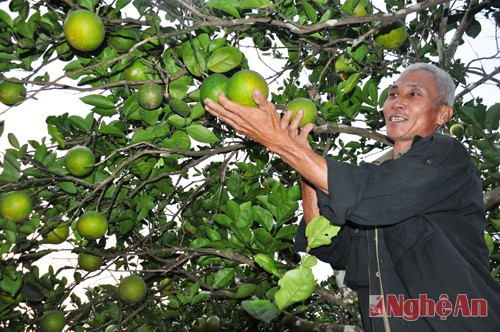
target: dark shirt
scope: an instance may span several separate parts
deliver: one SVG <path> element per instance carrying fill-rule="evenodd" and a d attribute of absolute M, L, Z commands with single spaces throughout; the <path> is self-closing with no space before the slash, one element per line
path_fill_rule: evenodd
<path fill-rule="evenodd" d="M 330 245 L 313 249 L 309 252 L 336 269 L 346 269 L 345 281 L 347 285 L 357 289 L 364 326 L 367 331 L 384 331 L 383 318 L 368 318 L 369 295 L 401 295 L 406 299 L 417 299 L 423 295 L 437 302 L 444 293 L 455 307 L 458 294 L 466 294 L 468 299 L 485 299 L 488 303 L 487 318 L 467 317 L 449 315 L 444 320 L 438 316 L 421 318 L 411 321 L 389 315 L 390 331 L 479 331 L 484 332 L 500 330 L 500 285 L 490 276 L 488 250 L 484 239 L 485 219 L 481 180 L 464 147 L 455 139 L 437 133 L 424 138 L 417 137 L 408 151 L 401 158 L 388 160 L 379 165 L 369 164 L 353 165 L 327 158 L 329 196 L 317 190 L 320 213 L 334 223 L 343 226 Z M 305 220 L 301 220 L 295 241 L 295 251 L 306 251 Z"/>

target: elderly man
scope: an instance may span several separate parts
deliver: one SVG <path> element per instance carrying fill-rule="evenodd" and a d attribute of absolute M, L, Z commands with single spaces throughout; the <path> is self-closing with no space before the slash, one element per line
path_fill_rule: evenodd
<path fill-rule="evenodd" d="M 314 126 L 309 123 L 298 133 L 302 112 L 290 123 L 291 115 L 289 111 L 281 120 L 274 107 L 258 90 L 254 91 L 254 99 L 260 108 L 252 109 L 235 104 L 220 94 L 217 104 L 206 99 L 206 109 L 241 133 L 276 153 L 302 176 L 301 184 L 304 213 L 296 238 L 295 249 L 303 252 L 306 246 L 305 225 L 320 213 L 332 222 L 343 226 L 330 245 L 314 249 L 310 252 L 337 269 L 346 269 L 345 282 L 357 290 L 364 328 L 370 331 L 497 331 L 500 325 L 500 285 L 489 275 L 488 252 L 483 235 L 485 223 L 481 180 L 464 147 L 457 140 L 436 133 L 436 129 L 446 124 L 453 113 L 454 85 L 450 75 L 435 66 L 420 63 L 409 66 L 390 88 L 383 110 L 388 135 L 394 142 L 392 158 L 378 165 L 370 164 L 353 165 L 322 157 L 313 152 L 306 138 Z"/>

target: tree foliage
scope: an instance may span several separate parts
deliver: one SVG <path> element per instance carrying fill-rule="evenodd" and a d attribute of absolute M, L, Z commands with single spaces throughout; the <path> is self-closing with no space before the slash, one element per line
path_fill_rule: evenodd
<path fill-rule="evenodd" d="M 460 88 L 450 125 L 461 122 L 466 132 L 458 138 L 466 145 L 484 180 L 492 274 L 499 279 L 498 234 L 500 230 L 498 152 L 500 104 L 486 105 L 481 98 L 473 98 L 469 92 L 496 79 L 499 69 L 487 71 L 477 59 L 465 63 L 458 54 L 464 41 L 482 36 L 482 24 L 498 19 L 498 1 L 451 1 L 437 0 L 411 2 L 387 0 L 374 3 L 370 15 L 356 16 L 357 0 L 118 0 L 106 3 L 99 0 L 53 0 L 39 1 L 12 0 L 0 12 L 0 68 L 3 80 L 28 86 L 28 98 L 35 98 L 48 90 L 70 90 L 82 93 L 75 98 L 88 112 L 83 116 L 69 113 L 46 118 L 48 139 L 20 144 L 13 133 L 7 134 L 12 147 L 4 148 L 0 185 L 1 192 L 24 190 L 34 201 L 30 218 L 18 223 L 0 218 L 0 295 L 0 329 L 16 331 L 39 329 L 43 314 L 53 310 L 63 310 L 69 331 L 135 330 L 145 325 L 160 331 L 200 329 L 210 316 L 219 316 L 222 330 L 307 330 L 324 323 L 331 326 L 361 325 L 357 307 L 332 278 L 317 284 L 311 272 L 313 257 L 301 258 L 292 251 L 293 240 L 301 214 L 298 175 L 278 158 L 205 113 L 198 91 L 201 81 L 214 72 L 228 76 L 246 67 L 261 72 L 269 83 L 280 82 L 272 91 L 272 100 L 282 110 L 288 101 L 298 96 L 312 98 L 318 107 L 320 119 L 310 142 L 317 153 L 356 164 L 372 152 L 392 144 L 381 132 L 384 126 L 380 111 L 387 94 L 381 81 L 398 73 L 403 66 L 417 61 L 434 63 L 449 71 Z M 106 39 L 95 51 L 81 52 L 69 45 L 62 30 L 66 15 L 77 8 L 96 12 L 105 23 Z M 75 146 L 87 146 L 97 158 L 94 170 L 84 178 L 70 175 L 64 166 L 64 153 Z M 98 211 L 108 219 L 108 231 L 102 239 L 86 240 L 75 230 L 78 219 L 88 211 Z M 373 35 L 399 18 L 405 22 L 408 36 L 401 48 L 386 50 L 375 44 Z M 120 301 L 117 292 L 118 280 L 133 273 L 143 277 L 149 291 L 142 301 L 131 304 Z M 138 104 L 138 88 L 144 83 L 159 83 L 165 97 L 160 107 L 149 111 Z M 82 271 L 77 264 L 78 254 L 84 252 L 103 257 L 103 265 L 95 272 Z M 129 51 L 110 47 L 109 39 L 118 31 L 130 30 L 136 39 Z M 61 244 L 48 244 L 42 239 L 62 222 L 70 226 L 70 237 Z M 71 259 L 72 264 L 52 267 L 47 257 L 57 252 Z M 65 74 L 54 78 L 53 65 L 61 65 Z M 268 67 L 255 68 L 255 59 L 261 59 Z M 491 59 L 498 61 L 498 49 Z M 16 106 L 3 111 L 16 112 Z"/>

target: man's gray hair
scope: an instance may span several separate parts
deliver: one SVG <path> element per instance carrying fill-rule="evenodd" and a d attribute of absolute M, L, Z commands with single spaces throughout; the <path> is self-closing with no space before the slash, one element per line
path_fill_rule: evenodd
<path fill-rule="evenodd" d="M 422 70 L 432 73 L 435 77 L 434 84 L 438 92 L 439 100 L 437 101 L 441 104 L 445 104 L 453 107 L 455 96 L 455 86 L 454 82 L 449 73 L 438 67 L 434 65 L 426 63 L 415 63 L 405 68 L 401 74 L 401 76 L 407 73 L 415 71 Z"/>

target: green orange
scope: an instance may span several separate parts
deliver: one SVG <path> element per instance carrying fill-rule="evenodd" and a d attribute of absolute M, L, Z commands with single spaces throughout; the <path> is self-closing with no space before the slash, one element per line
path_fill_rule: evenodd
<path fill-rule="evenodd" d="M 66 322 L 65 318 L 64 313 L 63 311 L 55 310 L 54 311 L 50 311 L 45 314 L 42 318 L 40 322 L 40 326 L 43 332 L 59 332 L 63 330 L 65 326 Z"/>
<path fill-rule="evenodd" d="M 129 81 L 139 81 L 146 80 L 148 79 L 147 74 L 150 68 L 139 60 L 136 60 L 133 64 L 127 67 L 123 72 L 123 79 Z"/>
<path fill-rule="evenodd" d="M 18 104 L 26 98 L 26 90 L 23 84 L 4 81 L 0 83 L 0 102 L 6 105 L 11 106 Z"/>
<path fill-rule="evenodd" d="M 103 261 L 103 257 L 89 253 L 85 253 L 83 252 L 79 254 L 78 259 L 78 264 L 81 269 L 86 271 L 91 272 L 98 270 L 102 265 Z"/>
<path fill-rule="evenodd" d="M 105 27 L 100 17 L 93 12 L 83 9 L 72 11 L 66 17 L 63 28 L 66 39 L 71 46 L 80 51 L 92 51 L 98 48 L 102 43 L 105 36 Z"/>
<path fill-rule="evenodd" d="M 138 101 L 139 105 L 145 109 L 152 110 L 158 108 L 162 104 L 163 100 L 163 90 L 161 86 L 157 84 L 153 83 L 148 83 L 140 86 L 138 93 Z"/>
<path fill-rule="evenodd" d="M 95 211 L 90 211 L 85 213 L 81 216 L 77 222 L 76 227 L 79 234 L 83 237 L 90 240 L 95 240 L 100 238 L 106 234 L 108 227 L 108 222 L 106 218 L 100 213 Z"/>
<path fill-rule="evenodd" d="M 124 278 L 119 284 L 118 288 L 118 292 L 119 298 L 123 301 L 127 303 L 135 303 L 141 301 L 146 295 L 147 291 L 147 287 L 145 282 L 140 276 L 136 275 L 131 275 Z"/>
<path fill-rule="evenodd" d="M 89 174 L 93 171 L 95 162 L 95 157 L 93 152 L 88 148 L 84 146 L 75 146 L 69 150 L 66 154 L 64 159 L 64 163 L 65 167 L 70 174 L 74 176 L 81 177 L 87 176 Z"/>
<path fill-rule="evenodd" d="M 215 73 L 204 79 L 200 87 L 200 100 L 203 102 L 207 97 L 217 103 L 217 98 L 220 92 L 227 96 L 227 90 L 228 78 L 224 75 L 219 73 Z"/>
<path fill-rule="evenodd" d="M 303 115 L 300 123 L 300 127 L 302 127 L 309 123 L 315 123 L 317 116 L 317 110 L 316 106 L 309 98 L 299 97 L 292 100 L 287 106 L 285 111 L 292 111 L 293 113 L 291 120 L 292 122 L 296 115 L 299 110 L 303 110 Z"/>
<path fill-rule="evenodd" d="M 135 31 L 126 29 L 120 29 L 109 34 L 108 42 L 110 46 L 118 52 L 124 53 L 129 51 L 137 42 L 137 34 Z"/>
<path fill-rule="evenodd" d="M 397 20 L 389 25 L 384 27 L 378 31 L 375 35 L 375 41 L 377 45 L 383 48 L 393 50 L 391 49 L 396 49 L 403 45 L 406 39 L 407 35 L 407 30 L 405 24 L 402 20 Z"/>
<path fill-rule="evenodd" d="M 454 135 L 455 136 L 459 137 L 463 136 L 465 130 L 464 129 L 463 125 L 458 123 L 454 123 L 450 128 L 450 133 Z"/>
<path fill-rule="evenodd" d="M 227 97 L 232 101 L 243 106 L 258 107 L 253 98 L 253 93 L 255 89 L 259 89 L 263 94 L 266 99 L 269 94 L 269 88 L 264 78 L 257 72 L 250 70 L 242 70 L 235 73 L 229 80 L 227 84 Z"/>
<path fill-rule="evenodd" d="M 68 238 L 69 232 L 69 227 L 68 223 L 64 222 L 59 223 L 58 225 L 54 227 L 55 223 L 56 222 L 51 222 L 47 224 L 47 228 L 51 229 L 45 236 L 46 241 L 52 244 L 59 244 L 63 242 Z"/>
<path fill-rule="evenodd" d="M 32 210 L 32 203 L 31 199 L 27 193 L 22 191 L 11 191 L 1 196 L 0 201 L 0 215 L 5 218 L 15 223 L 19 222 L 23 220 L 28 217 Z"/>

